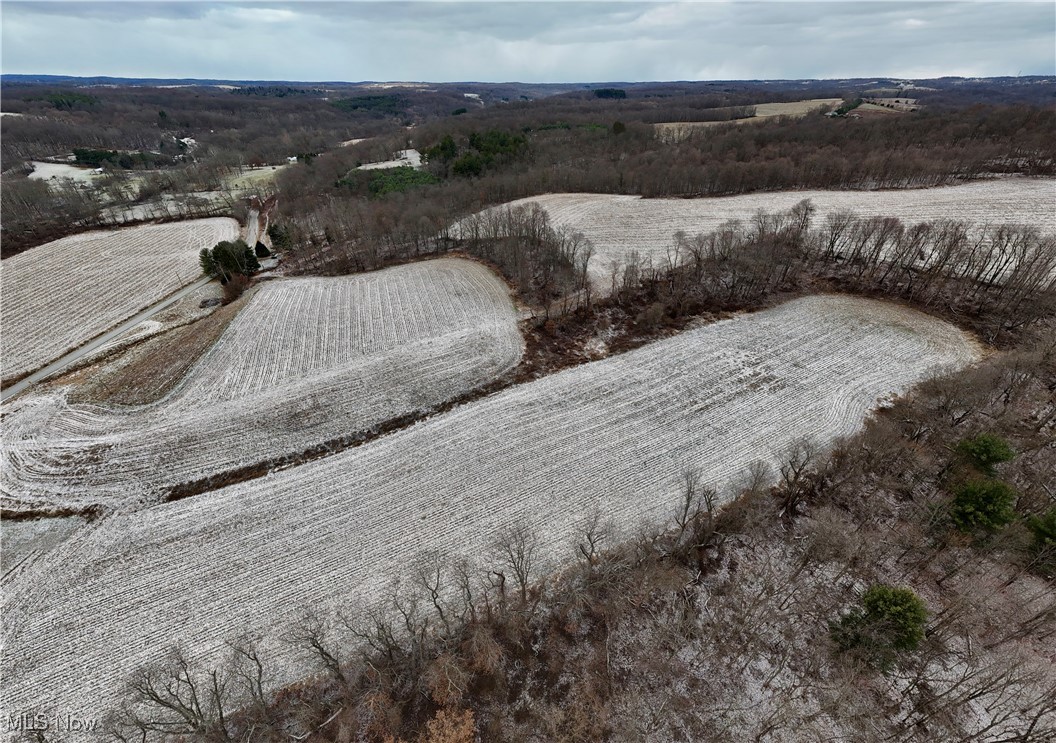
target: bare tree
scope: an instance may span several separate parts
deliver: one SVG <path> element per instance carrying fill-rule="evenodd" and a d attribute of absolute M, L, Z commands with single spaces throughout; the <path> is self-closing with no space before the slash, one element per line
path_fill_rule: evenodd
<path fill-rule="evenodd" d="M 538 536 L 530 527 L 523 525 L 504 527 L 494 540 L 492 550 L 500 566 L 512 573 L 519 596 L 521 608 L 527 608 L 529 604 L 529 590 L 535 575 L 537 552 L 539 544 Z"/>

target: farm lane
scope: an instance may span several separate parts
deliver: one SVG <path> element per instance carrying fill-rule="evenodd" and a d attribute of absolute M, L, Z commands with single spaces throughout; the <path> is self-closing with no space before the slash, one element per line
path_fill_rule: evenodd
<path fill-rule="evenodd" d="M 259 223 L 259 212 L 255 209 L 251 209 L 247 217 L 245 242 L 251 247 L 254 247 L 258 241 Z"/>
<path fill-rule="evenodd" d="M 70 352 L 12 385 L 0 389 L 0 401 L 5 401 L 19 394 L 35 384 L 61 371 L 80 359 L 93 352 L 105 344 L 121 336 L 135 326 L 212 281 L 211 277 L 204 276 L 142 311 L 81 347 Z"/>
<path fill-rule="evenodd" d="M 151 317 L 209 283 L 213 279 L 203 276 L 146 308 L 80 347 L 73 350 L 37 370 L 15 383 L 0 389 L 0 402 L 8 400 L 24 391 L 33 385 L 65 369 L 75 362 L 122 335 L 139 323 Z M 246 243 L 252 247 L 257 243 L 259 232 L 259 210 L 250 209 L 244 229 Z"/>

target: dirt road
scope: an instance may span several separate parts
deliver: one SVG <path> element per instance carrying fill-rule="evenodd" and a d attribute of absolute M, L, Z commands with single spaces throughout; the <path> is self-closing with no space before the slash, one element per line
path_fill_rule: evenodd
<path fill-rule="evenodd" d="M 212 277 L 204 276 L 157 303 L 146 308 L 122 323 L 77 349 L 72 351 L 14 384 L 0 390 L 0 401 L 5 401 L 37 383 L 65 369 L 78 360 L 84 357 L 128 331 L 136 325 L 161 311 L 210 282 Z"/>

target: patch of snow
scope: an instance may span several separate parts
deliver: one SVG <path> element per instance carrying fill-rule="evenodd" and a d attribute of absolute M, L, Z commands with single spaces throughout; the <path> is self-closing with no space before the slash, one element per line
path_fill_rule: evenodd
<path fill-rule="evenodd" d="M 359 166 L 359 170 L 385 169 L 399 167 L 407 167 L 420 168 L 422 162 L 420 152 L 415 149 L 406 149 L 396 153 L 397 157 L 393 160 L 370 163 Z"/>

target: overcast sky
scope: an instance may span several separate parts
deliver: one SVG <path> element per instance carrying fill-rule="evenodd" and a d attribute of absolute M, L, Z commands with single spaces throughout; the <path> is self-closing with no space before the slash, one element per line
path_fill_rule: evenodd
<path fill-rule="evenodd" d="M 555 82 L 789 78 L 985 76 L 1056 73 L 1056 2 L 1035 2 L 679 2 L 127 2 L 18 2 L 2 1 L 2 72 L 140 77 L 298 80 L 309 81 L 502 81 Z"/>

